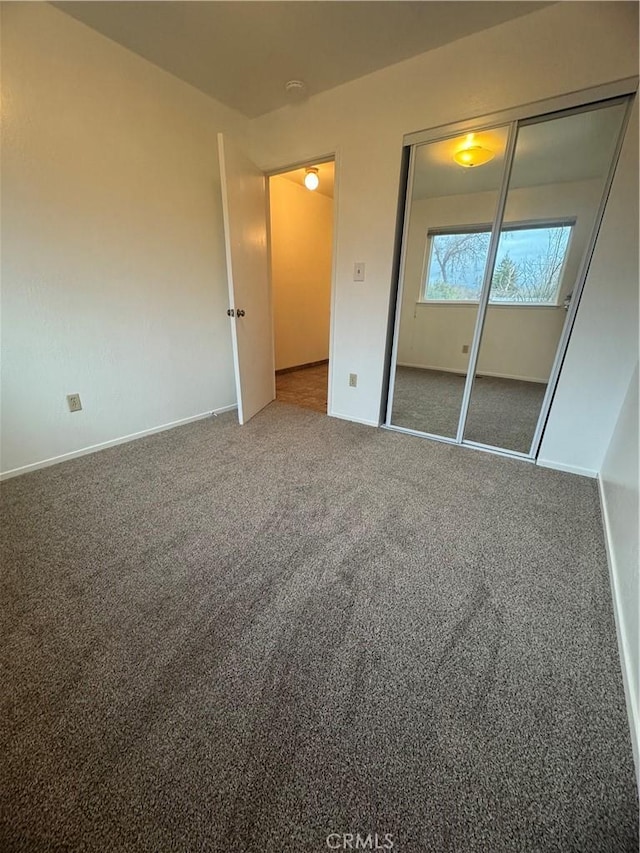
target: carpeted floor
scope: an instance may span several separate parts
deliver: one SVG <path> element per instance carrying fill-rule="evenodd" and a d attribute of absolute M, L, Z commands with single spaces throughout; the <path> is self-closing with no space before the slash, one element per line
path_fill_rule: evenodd
<path fill-rule="evenodd" d="M 546 388 L 546 384 L 481 376 L 477 376 L 473 387 L 464 438 L 471 441 L 525 453 L 529 452 Z M 456 435 L 465 381 L 465 377 L 454 373 L 398 366 L 396 373 L 392 418 L 394 425 L 452 438 Z"/>
<path fill-rule="evenodd" d="M 0 727 L 1 851 L 223 851 L 227 853 L 322 853 L 346 834 L 392 836 L 394 850 L 404 853 L 528 853 L 630 853 L 638 847 L 636 791 L 595 482 L 499 457 L 328 418 L 276 402 L 240 429 L 232 412 L 3 483 L 2 712 Z"/>
<path fill-rule="evenodd" d="M 276 399 L 281 402 L 289 403 L 326 414 L 327 410 L 328 378 L 328 362 L 276 374 Z"/>

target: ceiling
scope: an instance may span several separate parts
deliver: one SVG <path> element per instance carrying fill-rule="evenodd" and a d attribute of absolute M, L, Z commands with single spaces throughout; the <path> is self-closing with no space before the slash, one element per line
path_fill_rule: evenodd
<path fill-rule="evenodd" d="M 285 90 L 286 82 L 295 78 L 305 82 L 307 95 L 314 95 L 397 62 L 544 7 L 550 3 L 470 0 L 451 2 L 424 0 L 419 2 L 350 0 L 331 2 L 327 0 L 255 2 L 246 0 L 232 2 L 153 0 L 130 0 L 121 3 L 108 0 L 53 2 L 54 6 L 207 94 L 252 118 L 288 104 L 292 98 Z"/>
<path fill-rule="evenodd" d="M 605 177 L 608 171 L 626 106 L 618 103 L 604 108 L 585 111 L 521 127 L 518 133 L 515 156 L 510 183 L 511 188 L 543 185 Z M 507 138 L 507 127 L 502 127 L 474 134 L 472 142 L 493 151 L 496 156 L 489 163 L 469 169 L 459 166 L 453 159 L 453 154 L 467 143 L 467 134 L 419 146 L 416 151 L 413 199 L 475 193 L 493 190 L 497 193 L 501 182 Z"/>

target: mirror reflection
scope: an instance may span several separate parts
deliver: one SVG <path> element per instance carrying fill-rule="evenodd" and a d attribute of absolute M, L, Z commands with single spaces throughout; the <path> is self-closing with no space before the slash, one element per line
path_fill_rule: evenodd
<path fill-rule="evenodd" d="M 627 106 L 627 99 L 617 99 L 554 115 L 542 116 L 519 123 L 506 195 L 503 188 L 508 125 L 415 146 L 404 240 L 389 424 L 436 436 L 529 455 L 535 454 L 541 412 L 573 296 L 593 234 Z M 505 199 L 500 233 L 493 240 L 499 196 Z"/>
<path fill-rule="evenodd" d="M 591 234 L 626 107 L 624 103 L 527 124 L 519 129 L 503 221 L 463 439 L 523 453 L 529 453 L 579 269 Z"/>
<path fill-rule="evenodd" d="M 390 423 L 394 425 L 451 438 L 456 435 L 489 242 L 503 171 L 508 128 L 500 127 L 416 147 L 405 243 L 396 362 Z"/>

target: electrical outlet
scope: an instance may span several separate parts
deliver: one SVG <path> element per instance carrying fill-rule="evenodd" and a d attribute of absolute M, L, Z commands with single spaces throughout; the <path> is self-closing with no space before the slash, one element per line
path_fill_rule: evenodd
<path fill-rule="evenodd" d="M 349 373 L 349 387 L 353 387 L 353 388 L 357 387 L 357 378 L 358 380 L 357 374 L 353 373 Z"/>
<path fill-rule="evenodd" d="M 82 406 L 80 396 L 79 394 L 68 394 L 66 400 L 67 398 L 68 407 L 70 412 L 76 412 L 82 410 Z"/>
<path fill-rule="evenodd" d="M 467 354 L 469 351 L 469 345 L 466 345 L 466 344 L 462 346 L 462 352 L 463 354 Z"/>

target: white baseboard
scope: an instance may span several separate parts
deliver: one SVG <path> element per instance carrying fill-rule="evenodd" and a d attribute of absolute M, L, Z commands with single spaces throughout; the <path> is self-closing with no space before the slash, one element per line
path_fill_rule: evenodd
<path fill-rule="evenodd" d="M 353 422 L 373 427 L 379 427 L 381 422 L 365 419 L 359 418 L 349 415 L 339 413 L 332 411 L 327 413 L 331 417 Z"/>
<path fill-rule="evenodd" d="M 598 477 L 598 472 L 592 469 L 590 469 L 545 459 L 537 458 L 536 463 L 538 466 L 587 477 L 594 479 Z"/>
<path fill-rule="evenodd" d="M 211 416 L 237 409 L 236 403 L 203 413 L 124 436 L 94 445 L 83 448 L 0 473 L 0 481 L 8 479 L 86 455 L 134 440 L 191 423 Z"/>
<path fill-rule="evenodd" d="M 225 406 L 219 407 L 215 409 L 208 413 L 215 416 L 223 414 L 227 412 L 237 410 L 237 403 L 233 403 Z M 197 416 L 194 420 L 207 416 L 207 413 L 201 416 Z"/>
<path fill-rule="evenodd" d="M 615 556 L 611 540 L 611 531 L 606 496 L 601 477 L 598 475 L 597 479 L 603 520 L 604 535 L 612 597 L 618 645 L 630 730 L 637 782 L 640 796 L 640 708 L 638 704 L 638 696 L 633 693 L 632 686 L 634 682 L 632 676 L 632 660 L 629 649 L 624 623 L 620 589 L 617 582 L 617 568 Z"/>
<path fill-rule="evenodd" d="M 508 374 L 482 370 L 477 368 L 475 373 L 479 376 L 483 376 L 495 378 L 501 378 L 543 384 L 547 383 L 548 379 Z M 429 365 L 398 362 L 398 366 L 412 368 L 442 372 L 454 373 L 461 376 L 466 376 L 466 370 Z"/>

